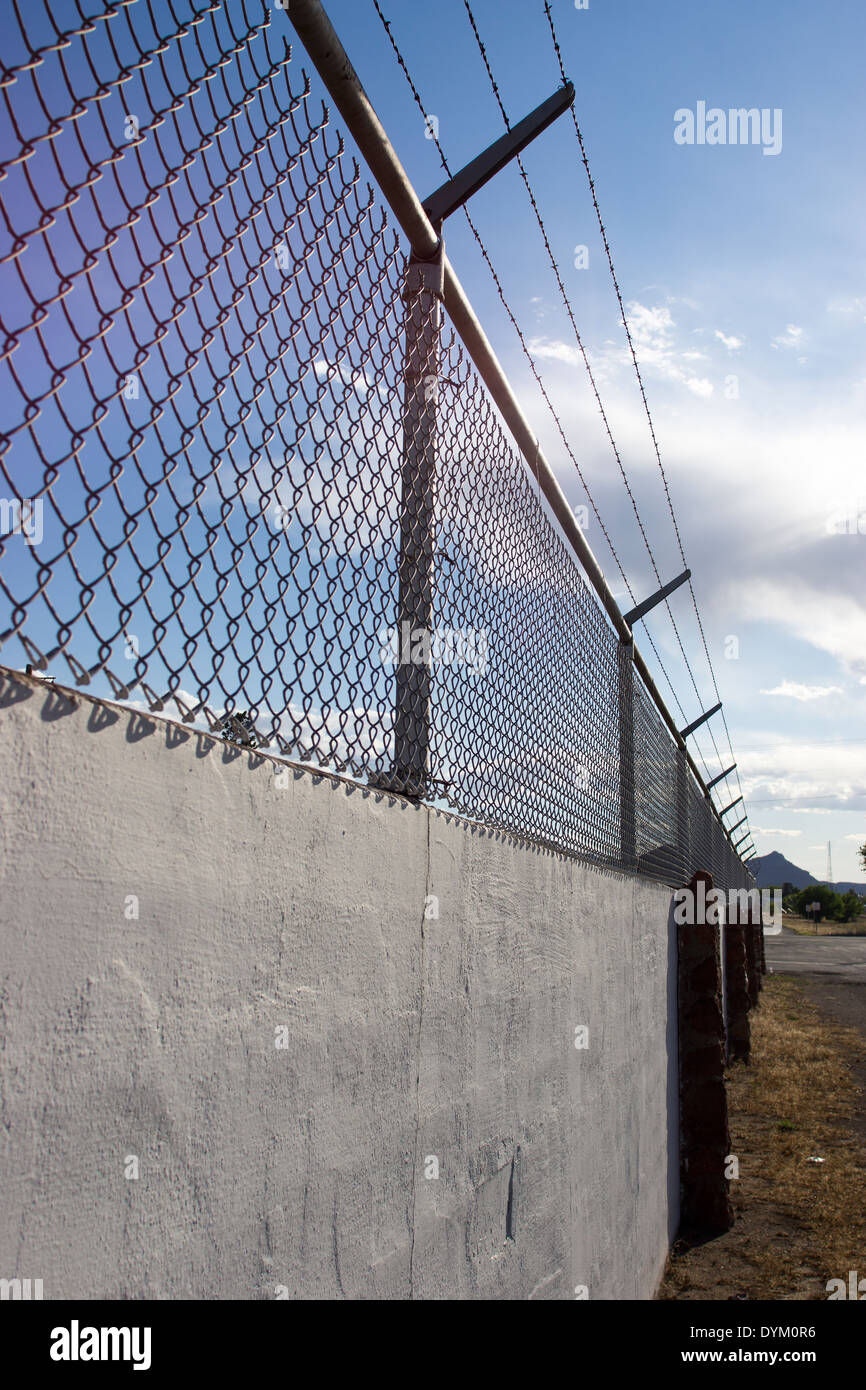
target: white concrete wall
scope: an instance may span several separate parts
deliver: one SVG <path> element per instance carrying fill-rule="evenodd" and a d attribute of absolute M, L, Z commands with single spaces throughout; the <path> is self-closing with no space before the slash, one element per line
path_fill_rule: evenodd
<path fill-rule="evenodd" d="M 329 777 L 312 775 L 159 720 L 6 677 L 0 687 L 0 813 L 4 846 L 0 943 L 0 1277 L 42 1278 L 46 1298 L 273 1298 L 279 1285 L 293 1298 L 571 1298 L 585 1284 L 592 1299 L 652 1297 L 677 1220 L 675 973 L 668 889 L 587 868 L 545 850 Z M 589 1050 L 574 1048 L 576 1025 L 589 1027 Z M 140 1159 L 140 1179 L 125 1178 L 126 1160 Z M 287 1028 L 288 1049 L 275 1047 L 277 1027 Z"/>

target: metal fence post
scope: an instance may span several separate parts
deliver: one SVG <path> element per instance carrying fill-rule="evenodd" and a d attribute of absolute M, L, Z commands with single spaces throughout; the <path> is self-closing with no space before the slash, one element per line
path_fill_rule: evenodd
<path fill-rule="evenodd" d="M 397 662 L 393 769 L 388 781 L 391 788 L 413 796 L 425 794 L 429 772 L 434 523 L 440 338 L 444 292 L 444 255 L 442 241 L 431 261 L 411 256 L 405 281 L 406 325 L 400 515 L 400 552 L 398 564 Z"/>
<path fill-rule="evenodd" d="M 682 877 L 687 880 L 691 874 L 689 832 L 689 816 L 688 812 L 689 788 L 688 782 L 689 770 L 685 746 L 676 746 L 676 800 L 677 846 L 681 861 Z"/>
<path fill-rule="evenodd" d="M 633 871 L 637 866 L 635 781 L 634 714 L 634 671 L 632 642 L 621 639 L 618 645 L 619 766 L 620 772 L 620 837 L 622 868 Z"/>

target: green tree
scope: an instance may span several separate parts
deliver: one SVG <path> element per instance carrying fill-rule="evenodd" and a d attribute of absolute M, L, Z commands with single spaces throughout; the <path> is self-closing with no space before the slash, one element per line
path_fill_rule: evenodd
<path fill-rule="evenodd" d="M 864 910 L 864 902 L 852 889 L 841 895 L 826 885 L 813 885 L 802 890 L 790 901 L 795 911 L 808 918 L 846 923 L 856 920 Z M 814 901 L 820 904 L 819 912 L 814 915 L 806 911 Z"/>
<path fill-rule="evenodd" d="M 835 920 L 834 914 L 839 902 L 839 895 L 826 885 L 811 885 L 801 890 L 794 896 L 795 910 L 803 916 L 812 916 L 806 912 L 812 902 L 819 902 L 820 910 L 816 915 L 819 921 L 825 918 Z"/>
<path fill-rule="evenodd" d="M 864 907 L 863 900 L 853 890 L 849 890 L 845 894 L 840 896 L 836 919 L 841 922 L 849 922 L 854 921 L 862 914 Z"/>

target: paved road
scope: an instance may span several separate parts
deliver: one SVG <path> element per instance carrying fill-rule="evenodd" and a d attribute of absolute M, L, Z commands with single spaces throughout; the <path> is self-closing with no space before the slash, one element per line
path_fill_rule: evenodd
<path fill-rule="evenodd" d="M 866 983 L 866 937 L 816 937 L 802 936 L 784 927 L 778 936 L 765 936 L 765 949 L 767 968 L 779 973 L 841 976 L 850 981 Z"/>

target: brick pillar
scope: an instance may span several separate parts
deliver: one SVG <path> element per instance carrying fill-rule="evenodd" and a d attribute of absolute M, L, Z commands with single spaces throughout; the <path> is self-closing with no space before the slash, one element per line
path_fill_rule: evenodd
<path fill-rule="evenodd" d="M 746 934 L 750 929 L 744 922 L 727 922 L 725 929 L 725 948 L 728 1030 L 728 1044 L 730 1060 L 748 1062 L 750 1057 L 750 1040 L 748 978 Z"/>
<path fill-rule="evenodd" d="M 763 976 L 765 972 L 763 920 L 760 916 L 755 928 L 755 979 L 758 996 L 763 988 Z"/>
<path fill-rule="evenodd" d="M 755 1003 L 759 1003 L 759 996 L 763 986 L 763 976 L 766 972 L 763 921 L 763 911 L 761 906 L 755 914 L 754 937 L 754 955 L 755 959 L 754 984 Z"/>
<path fill-rule="evenodd" d="M 683 1234 L 718 1234 L 730 1228 L 734 1220 L 724 1168 L 730 1145 L 724 1073 L 724 1023 L 721 998 L 719 926 L 711 924 L 678 924 L 678 1013 L 679 1035 L 681 1227 Z M 687 885 L 697 897 L 698 880 L 703 880 L 707 894 L 713 886 L 712 874 L 698 870 Z"/>
<path fill-rule="evenodd" d="M 759 989 L 763 987 L 763 977 L 766 973 L 765 939 L 762 922 L 758 938 L 759 944 L 759 974 L 758 979 Z"/>
<path fill-rule="evenodd" d="M 745 928 L 747 963 L 747 976 L 748 1008 L 757 1007 L 759 992 L 762 984 L 759 965 L 761 948 L 758 934 L 762 934 L 762 924 L 760 910 L 756 913 L 751 906 L 748 910 L 748 920 Z"/>

